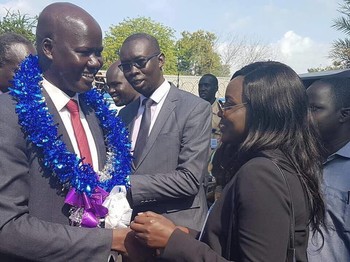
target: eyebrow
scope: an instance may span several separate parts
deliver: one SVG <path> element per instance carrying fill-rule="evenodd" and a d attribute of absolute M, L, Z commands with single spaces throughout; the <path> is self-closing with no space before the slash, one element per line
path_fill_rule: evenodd
<path fill-rule="evenodd" d="M 109 83 L 106 84 L 109 85 L 114 84 L 114 85 L 118 84 L 122 84 L 122 82 L 120 81 L 113 81 Z"/>
<path fill-rule="evenodd" d="M 225 101 L 226 103 L 235 105 L 238 104 L 243 103 L 243 100 L 242 102 L 238 102 L 229 97 L 225 97 Z"/>

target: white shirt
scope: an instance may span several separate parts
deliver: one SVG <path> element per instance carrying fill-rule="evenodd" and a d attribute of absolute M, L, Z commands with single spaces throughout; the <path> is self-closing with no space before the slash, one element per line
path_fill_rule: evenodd
<path fill-rule="evenodd" d="M 61 118 L 65 128 L 68 134 L 74 149 L 74 153 L 79 157 L 81 157 L 77 142 L 74 133 L 73 127 L 71 123 L 70 113 L 66 107 L 66 105 L 70 99 L 74 99 L 78 102 L 80 118 L 86 134 L 89 146 L 93 164 L 94 170 L 97 171 L 98 169 L 98 156 L 95 142 L 85 116 L 80 107 L 78 96 L 78 93 L 73 97 L 69 97 L 68 95 L 48 81 L 44 78 L 42 85 L 47 92 L 56 108 Z"/>
<path fill-rule="evenodd" d="M 164 103 L 166 97 L 170 90 L 170 86 L 169 82 L 165 81 L 161 84 L 161 86 L 156 89 L 150 97 L 154 102 L 152 106 L 151 107 L 151 123 L 149 133 L 150 134 L 155 122 Z M 135 120 L 131 138 L 132 145 L 131 146 L 131 151 L 133 152 L 138 134 L 140 127 L 142 116 L 144 110 L 144 106 L 142 105 L 142 101 L 147 98 L 141 94 L 140 99 L 140 103 L 137 115 Z"/>

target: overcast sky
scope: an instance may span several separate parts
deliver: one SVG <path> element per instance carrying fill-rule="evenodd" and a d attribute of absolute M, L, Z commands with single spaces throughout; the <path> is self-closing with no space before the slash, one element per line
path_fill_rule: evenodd
<path fill-rule="evenodd" d="M 111 0 L 75 0 L 70 2 L 79 5 L 90 13 L 100 24 L 104 32 L 108 31 L 110 26 L 117 24 L 126 18 L 134 18 L 142 16 L 150 17 L 154 21 L 159 22 L 176 30 L 176 37 L 180 37 L 180 32 L 185 31 L 193 32 L 200 29 L 212 32 L 221 37 L 229 35 L 235 35 L 249 39 L 255 39 L 267 45 L 271 45 L 277 55 L 276 59 L 289 65 L 299 73 L 307 73 L 307 68 L 331 66 L 331 60 L 327 58 L 332 42 L 337 39 L 346 37 L 331 27 L 334 19 L 341 15 L 337 10 L 342 0 L 224 0 L 133 0 L 129 1 Z M 10 1 L 0 0 L 0 16 L 4 15 L 7 9 L 20 10 L 21 14 L 37 15 L 47 5 L 56 1 L 40 0 L 14 0 Z"/>

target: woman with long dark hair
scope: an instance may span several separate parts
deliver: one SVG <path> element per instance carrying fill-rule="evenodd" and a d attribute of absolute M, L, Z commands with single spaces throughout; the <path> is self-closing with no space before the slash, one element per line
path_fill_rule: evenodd
<path fill-rule="evenodd" d="M 232 79 L 227 88 L 224 103 L 220 109 L 222 141 L 235 147 L 230 168 L 233 176 L 225 187 L 221 196 L 212 207 L 207 218 L 206 223 L 200 235 L 189 229 L 175 225 L 164 217 L 151 212 L 146 212 L 138 215 L 131 226 L 140 240 L 150 247 L 157 248 L 160 258 L 171 261 L 293 261 L 307 261 L 306 252 L 309 226 L 318 231 L 323 222 L 324 206 L 320 193 L 320 179 L 322 167 L 322 160 L 316 132 L 312 122 L 305 89 L 297 74 L 289 67 L 280 62 L 260 62 L 259 66 Z"/>

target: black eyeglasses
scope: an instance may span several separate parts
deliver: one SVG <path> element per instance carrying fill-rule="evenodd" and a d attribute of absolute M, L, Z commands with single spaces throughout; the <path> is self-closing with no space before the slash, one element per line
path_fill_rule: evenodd
<path fill-rule="evenodd" d="M 246 102 L 234 105 L 226 105 L 220 100 L 218 100 L 218 105 L 219 111 L 223 114 L 228 110 L 233 109 L 237 110 L 243 106 L 249 103 L 247 102 Z"/>
<path fill-rule="evenodd" d="M 162 53 L 158 53 L 147 57 L 143 57 L 129 62 L 121 63 L 122 64 L 118 65 L 119 69 L 123 72 L 127 72 L 131 70 L 133 66 L 134 66 L 139 69 L 140 69 L 144 68 L 151 59 L 155 57 L 160 55 Z"/>

